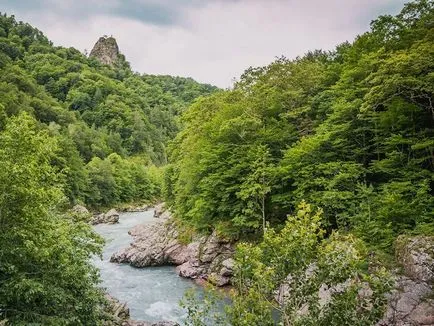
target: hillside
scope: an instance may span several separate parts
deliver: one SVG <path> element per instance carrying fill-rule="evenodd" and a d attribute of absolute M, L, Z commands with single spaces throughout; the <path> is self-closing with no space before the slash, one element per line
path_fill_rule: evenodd
<path fill-rule="evenodd" d="M 267 66 L 247 69 L 233 89 L 213 94 L 194 103 L 182 116 L 185 128 L 178 134 L 171 146 L 169 165 L 166 170 L 164 194 L 185 234 L 200 232 L 219 236 L 225 241 L 239 242 L 234 257 L 234 300 L 225 319 L 228 325 L 276 325 L 276 319 L 282 325 L 428 325 L 434 322 L 433 281 L 434 204 L 434 2 L 421 0 L 408 3 L 397 16 L 381 16 L 372 22 L 371 30 L 356 38 L 355 42 L 339 44 L 332 52 L 316 50 L 295 59 L 280 58 Z M 207 317 L 198 313 L 201 309 L 192 301 L 191 325 L 199 318 L 206 324 Z M 180 273 L 194 276 L 194 268 L 201 264 L 194 261 L 180 266 Z M 227 276 L 225 268 L 212 261 L 216 273 L 214 280 Z M 380 324 L 376 324 L 385 314 L 387 302 L 385 294 L 392 290 L 395 295 L 389 302 L 387 317 Z M 425 270 L 431 277 L 416 277 L 408 270 Z M 208 257 L 199 250 L 196 260 L 206 265 Z M 412 262 L 424 267 L 409 267 Z M 403 269 L 407 272 L 405 277 L 399 274 Z M 411 243 L 418 243 L 411 249 L 407 248 Z M 424 250 L 432 254 L 417 254 Z M 140 251 L 132 257 L 140 257 Z M 403 260 L 409 254 L 414 257 Z"/>
<path fill-rule="evenodd" d="M 57 161 L 58 168 L 64 171 L 66 179 L 65 191 L 71 202 L 82 201 L 92 206 L 105 205 L 142 198 L 149 198 L 155 194 L 155 185 L 143 185 L 152 193 L 144 193 L 145 189 L 119 189 L 121 181 L 109 171 L 112 163 L 122 164 L 123 173 L 130 168 L 135 176 L 122 176 L 131 180 L 137 178 L 147 183 L 145 174 L 135 162 L 159 165 L 166 163 L 166 144 L 179 130 L 179 114 L 198 97 L 214 92 L 218 89 L 210 85 L 200 84 L 189 78 L 165 76 L 142 75 L 133 72 L 122 54 L 116 53 L 119 57 L 110 65 L 103 65 L 95 56 L 87 57 L 74 48 L 55 47 L 42 33 L 28 24 L 17 21 L 4 13 L 0 18 L 0 70 L 0 108 L 7 118 L 26 112 L 39 122 L 38 128 L 49 130 L 51 135 L 58 140 L 62 152 Z"/>
<path fill-rule="evenodd" d="M 287 214 L 294 213 L 303 200 L 323 210 L 323 225 L 329 232 L 339 229 L 353 232 L 370 244 L 389 251 L 395 237 L 401 233 L 432 231 L 434 218 L 433 182 L 434 172 L 433 150 L 434 146 L 433 75 L 434 64 L 433 29 L 433 4 L 424 0 L 407 5 L 398 16 L 383 16 L 373 21 L 371 31 L 360 36 L 352 43 L 341 44 L 332 52 L 314 51 L 293 60 L 281 58 L 265 67 L 251 68 L 245 71 L 233 89 L 213 94 L 194 103 L 182 116 L 185 126 L 175 139 L 172 147 L 166 196 L 178 215 L 188 224 L 200 230 L 219 229 L 228 236 L 236 238 L 261 233 L 266 225 L 276 227 L 285 222 Z"/>

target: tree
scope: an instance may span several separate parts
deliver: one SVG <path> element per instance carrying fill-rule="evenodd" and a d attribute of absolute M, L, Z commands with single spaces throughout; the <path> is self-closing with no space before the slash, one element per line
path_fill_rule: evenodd
<path fill-rule="evenodd" d="M 55 157 L 58 150 L 56 139 L 36 127 L 36 121 L 27 114 L 23 113 L 15 117 L 9 119 L 4 130 L 0 135 L 0 312 L 0 319 L 6 319 L 14 325 L 96 325 L 100 319 L 100 304 L 104 302 L 101 292 L 97 287 L 98 281 L 98 273 L 89 260 L 92 255 L 100 253 L 102 241 L 85 221 L 60 215 L 55 207 L 61 203 L 63 196 L 62 192 L 63 176 L 50 163 Z"/>
<path fill-rule="evenodd" d="M 250 220 L 251 225 L 257 228 L 258 226 L 258 214 L 262 224 L 262 230 L 265 235 L 267 225 L 266 214 L 266 205 L 267 195 L 271 190 L 271 179 L 270 175 L 271 171 L 270 160 L 270 154 L 268 148 L 262 144 L 252 150 L 255 159 L 251 165 L 251 172 L 240 186 L 240 190 L 237 194 L 237 197 L 246 202 L 246 208 L 243 209 L 243 216 L 239 218 L 243 219 L 242 225 L 247 225 L 246 220 Z"/>

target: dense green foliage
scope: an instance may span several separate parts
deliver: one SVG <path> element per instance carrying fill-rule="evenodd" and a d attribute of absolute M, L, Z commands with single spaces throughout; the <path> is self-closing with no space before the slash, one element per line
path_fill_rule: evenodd
<path fill-rule="evenodd" d="M 174 140 L 170 155 L 171 163 L 165 171 L 163 193 L 174 209 L 180 222 L 202 231 L 217 230 L 222 235 L 251 241 L 239 243 L 235 255 L 236 273 L 232 280 L 234 290 L 233 303 L 217 321 L 217 325 L 374 325 L 383 315 L 390 278 L 383 266 L 389 263 L 381 259 L 391 253 L 396 236 L 405 233 L 434 233 L 434 2 L 419 0 L 406 5 L 397 17 L 383 16 L 373 22 L 371 30 L 350 43 L 341 44 L 332 52 L 315 51 L 295 60 L 279 59 L 266 67 L 247 69 L 233 89 L 214 94 L 195 103 L 183 115 L 185 127 Z M 190 302 L 188 324 L 192 326 L 209 325 L 209 308 L 188 296 Z"/>
<path fill-rule="evenodd" d="M 98 279 L 96 268 L 91 265 L 90 259 L 91 255 L 100 253 L 102 240 L 92 232 L 90 225 L 85 220 L 72 216 L 60 216 L 55 208 L 62 202 L 62 177 L 57 168 L 50 163 L 55 160 L 59 148 L 57 139 L 50 136 L 46 130 L 38 130 L 37 122 L 25 112 L 9 119 L 0 135 L 0 307 L 0 320 L 6 319 L 13 325 L 96 325 L 100 319 L 100 306 L 103 301 L 100 291 L 95 287 Z"/>
<path fill-rule="evenodd" d="M 142 167 L 152 164 L 160 165 L 166 162 L 166 143 L 175 136 L 179 129 L 178 116 L 195 98 L 215 91 L 215 87 L 198 83 L 189 78 L 133 74 L 122 54 L 114 67 L 104 66 L 94 58 L 88 58 L 74 48 L 54 47 L 41 32 L 27 24 L 15 20 L 13 16 L 0 15 L 0 110 L 8 117 L 16 115 L 20 112 L 26 111 L 38 120 L 40 129 L 49 129 L 51 134 L 59 139 L 60 152 L 55 163 L 66 175 L 65 191 L 71 202 L 81 201 L 93 206 L 112 205 L 124 200 L 149 199 L 155 194 L 157 184 L 152 184 L 153 178 Z M 122 159 L 130 161 L 122 163 L 127 179 L 139 181 L 148 180 L 152 183 L 127 191 L 123 185 L 118 185 L 117 181 L 123 182 L 117 175 L 109 176 L 103 185 L 94 181 L 103 176 L 118 172 Z M 112 152 L 123 158 L 116 160 L 118 167 L 108 168 Z M 138 158 L 129 159 L 130 155 Z M 106 163 L 101 163 L 98 158 Z"/>
<path fill-rule="evenodd" d="M 433 187 L 434 183 L 434 97 L 434 4 L 430 1 L 421 0 L 408 4 L 397 17 L 383 16 L 373 22 L 371 31 L 357 38 L 353 44 L 344 43 L 331 52 L 315 51 L 295 60 L 279 59 L 266 67 L 249 69 L 243 74 L 233 90 L 219 92 L 195 103 L 183 116 L 185 126 L 173 143 L 170 166 L 165 177 L 169 182 L 164 189 L 165 196 L 174 207 L 178 216 L 198 229 L 207 230 L 215 228 L 235 237 L 258 233 L 268 222 L 273 226 L 283 225 L 287 214 L 295 211 L 298 204 L 303 200 L 323 209 L 323 223 L 329 233 L 334 229 L 350 231 L 377 248 L 389 250 L 396 235 L 405 232 L 428 232 L 433 229 L 434 213 Z"/>

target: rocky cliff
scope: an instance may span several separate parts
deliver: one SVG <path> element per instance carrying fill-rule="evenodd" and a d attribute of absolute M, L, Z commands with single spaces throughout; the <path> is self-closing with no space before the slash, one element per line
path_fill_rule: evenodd
<path fill-rule="evenodd" d="M 102 63 L 112 66 L 118 61 L 120 54 L 118 45 L 115 38 L 103 36 L 99 38 L 99 39 L 94 46 L 90 53 L 89 57 L 93 57 Z"/>
<path fill-rule="evenodd" d="M 398 239 L 396 247 L 396 256 L 403 269 L 403 274 L 396 276 L 394 289 L 389 295 L 389 301 L 386 313 L 384 317 L 376 326 L 434 326 L 434 237 L 421 237 L 406 238 L 404 237 Z"/>

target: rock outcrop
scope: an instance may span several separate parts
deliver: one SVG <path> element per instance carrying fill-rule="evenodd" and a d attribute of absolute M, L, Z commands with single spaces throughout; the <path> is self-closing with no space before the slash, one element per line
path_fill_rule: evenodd
<path fill-rule="evenodd" d="M 397 262 L 402 266 L 403 275 L 396 275 L 393 290 L 387 295 L 388 302 L 384 316 L 375 326 L 434 326 L 434 237 L 420 237 L 406 238 L 402 237 L 397 240 L 396 251 Z M 328 288 L 324 283 L 320 288 L 318 292 L 319 307 L 321 307 L 329 303 L 333 293 L 342 293 L 351 283 L 350 279 L 349 280 Z M 289 286 L 292 280 L 291 275 L 288 275 L 287 279 L 282 283 L 276 291 L 275 296 L 276 301 L 282 305 L 290 296 Z M 371 298 L 372 290 L 367 284 L 359 290 L 359 297 Z M 305 277 L 308 279 L 313 271 L 318 267 L 313 263 L 306 271 Z M 305 306 L 297 312 L 301 315 L 307 312 L 308 306 Z"/>
<path fill-rule="evenodd" d="M 104 214 L 104 213 L 94 216 L 93 221 L 92 219 L 92 224 L 97 224 L 104 223 L 113 224 L 118 223 L 119 219 L 119 213 L 115 210 L 117 209 L 112 209 L 110 210 Z"/>
<path fill-rule="evenodd" d="M 402 237 L 397 240 L 396 251 L 397 260 L 402 266 L 404 270 L 404 274 L 415 281 L 426 282 L 434 282 L 434 237 L 426 237 L 418 236 L 420 237 L 406 238 Z"/>
<path fill-rule="evenodd" d="M 126 304 L 127 303 L 121 303 L 120 301 L 108 294 L 105 295 L 107 301 L 107 305 L 106 309 L 105 309 L 110 316 L 110 320 L 106 321 L 105 325 L 109 326 L 114 325 L 122 325 L 125 321 L 129 319 L 130 315 L 129 309 Z"/>
<path fill-rule="evenodd" d="M 118 46 L 115 38 L 111 37 L 104 36 L 99 38 L 99 39 L 94 46 L 90 53 L 89 57 L 94 57 L 103 64 L 109 65 L 113 66 L 118 60 L 120 55 Z"/>
<path fill-rule="evenodd" d="M 90 214 L 90 213 L 87 208 L 81 205 L 77 205 L 79 204 L 75 205 L 72 209 L 73 212 L 79 214 Z"/>
<path fill-rule="evenodd" d="M 404 275 L 396 277 L 394 290 L 389 294 L 387 310 L 383 319 L 376 326 L 430 326 L 434 325 L 434 237 L 424 237 L 421 236 L 407 239 L 403 237 L 397 240 L 397 259 L 403 268 Z"/>
<path fill-rule="evenodd" d="M 218 286 L 224 286 L 230 284 L 230 279 L 233 273 L 234 262 L 231 258 L 234 252 L 234 244 L 222 239 L 217 236 L 215 232 L 208 236 L 197 237 L 194 241 L 187 245 L 181 243 L 178 239 L 178 231 L 173 221 L 170 217 L 170 213 L 166 212 L 159 213 L 160 219 L 151 224 L 137 226 L 130 230 L 129 234 L 133 236 L 134 240 L 130 247 L 120 250 L 112 255 L 110 261 L 120 263 L 128 263 L 136 267 L 158 266 L 165 265 L 177 265 L 177 271 L 180 276 L 195 279 L 204 279 Z M 161 218 L 166 215 L 167 218 Z"/>

